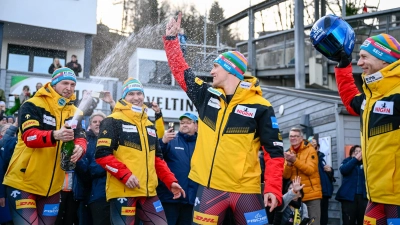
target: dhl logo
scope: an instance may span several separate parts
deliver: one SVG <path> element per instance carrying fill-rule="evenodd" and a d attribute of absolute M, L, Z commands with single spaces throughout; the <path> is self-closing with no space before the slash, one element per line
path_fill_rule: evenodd
<path fill-rule="evenodd" d="M 36 208 L 36 202 L 34 200 L 30 199 L 23 199 L 19 200 L 16 200 L 16 209 L 29 208 Z"/>
<path fill-rule="evenodd" d="M 109 147 L 111 144 L 111 139 L 107 138 L 100 138 L 99 140 L 98 138 L 97 145 L 98 146 L 104 146 Z"/>
<path fill-rule="evenodd" d="M 24 130 L 30 127 L 35 126 L 39 126 L 39 122 L 36 120 L 27 120 L 29 121 L 25 121 L 22 125 L 22 129 Z"/>
<path fill-rule="evenodd" d="M 194 223 L 204 225 L 217 224 L 218 222 L 218 216 L 214 215 L 206 214 L 195 211 L 194 210 L 193 221 Z"/>
<path fill-rule="evenodd" d="M 136 211 L 136 207 L 122 207 L 121 211 L 121 215 L 126 216 L 135 216 Z"/>
<path fill-rule="evenodd" d="M 366 225 L 376 225 L 376 219 L 371 217 L 365 216 L 364 215 L 364 220 L 363 224 Z"/>

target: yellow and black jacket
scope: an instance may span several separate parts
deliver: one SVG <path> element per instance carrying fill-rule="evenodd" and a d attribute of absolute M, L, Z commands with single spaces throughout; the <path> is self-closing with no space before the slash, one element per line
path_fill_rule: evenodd
<path fill-rule="evenodd" d="M 67 122 L 72 122 L 71 125 L 74 129 L 75 135 L 75 144 L 80 144 L 85 151 L 86 147 L 85 132 L 81 127 L 82 111 L 78 110 L 73 104 L 73 100 L 75 100 L 75 94 L 69 99 L 61 97 L 48 83 L 37 92 L 35 96 L 26 101 L 21 107 L 19 113 L 19 127 L 18 142 L 6 173 L 3 184 L 7 185 L 26 192 L 43 196 L 50 196 L 60 191 L 63 184 L 65 173 L 60 166 L 60 152 L 62 141 L 55 141 L 52 136 L 52 132 L 61 128 Z M 72 120 L 76 112 L 79 115 L 77 120 Z"/>
<path fill-rule="evenodd" d="M 155 127 L 152 122 L 148 120 L 147 111 L 147 107 L 137 107 L 123 100 L 119 100 L 116 105 L 112 114 L 102 121 L 100 128 L 97 144 L 97 150 L 95 156 L 96 162 L 109 172 L 107 173 L 106 192 L 107 200 L 114 198 L 125 197 L 147 197 L 156 195 L 156 188 L 158 183 L 157 175 L 170 189 L 172 182 L 178 181 L 170 171 L 162 157 L 162 151 L 160 149 Z M 136 176 L 139 181 L 140 189 L 136 188 L 131 189 L 126 187 L 125 183 L 132 174 Z"/>
<path fill-rule="evenodd" d="M 300 176 L 302 184 L 305 184 L 304 189 L 304 196 L 301 201 L 307 201 L 314 200 L 322 198 L 322 191 L 318 166 L 318 162 L 319 160 L 317 152 L 313 146 L 307 141 L 302 141 L 298 151 L 296 154 L 296 160 L 292 166 L 287 165 L 286 161 L 284 171 L 283 178 L 293 180 L 296 176 Z M 288 151 L 295 153 L 295 152 L 292 146 Z"/>
<path fill-rule="evenodd" d="M 362 156 L 367 188 L 367 196 L 371 202 L 387 204 L 400 205 L 400 147 L 399 143 L 400 133 L 400 60 L 389 65 L 376 73 L 369 75 L 362 74 L 363 82 L 363 89 L 364 93 L 360 94 L 354 82 L 351 65 L 345 68 L 335 68 L 338 90 L 344 104 L 349 112 L 354 115 L 360 115 L 360 120 L 361 124 L 360 128 L 361 136 Z"/>
<path fill-rule="evenodd" d="M 204 186 L 224 191 L 240 193 L 261 194 L 260 181 L 261 171 L 258 156 L 258 151 L 263 148 L 266 166 L 265 173 L 265 188 L 264 193 L 270 192 L 277 196 L 278 201 L 281 202 L 282 191 L 283 155 L 283 145 L 279 130 L 278 123 L 271 105 L 263 96 L 258 80 L 254 77 L 249 76 L 239 83 L 232 98 L 228 103 L 226 95 L 222 89 L 216 89 L 196 77 L 185 61 L 180 50 L 178 40 L 174 37 L 166 37 L 164 43 L 169 65 L 176 80 L 197 108 L 199 116 L 198 127 L 199 131 L 195 149 L 191 163 L 190 179 Z"/>

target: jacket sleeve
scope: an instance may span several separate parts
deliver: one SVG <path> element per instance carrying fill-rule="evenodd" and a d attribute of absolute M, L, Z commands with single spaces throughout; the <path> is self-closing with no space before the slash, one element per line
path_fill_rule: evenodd
<path fill-rule="evenodd" d="M 15 98 L 15 103 L 14 101 L 15 105 L 13 107 L 7 110 L 6 109 L 6 114 L 7 116 L 12 115 L 17 111 L 20 109 L 21 103 L 19 102 L 21 102 L 20 98 Z"/>
<path fill-rule="evenodd" d="M 355 84 L 352 72 L 352 67 L 350 63 L 346 68 L 341 68 L 335 67 L 335 73 L 338 90 L 340 96 L 344 105 L 349 113 L 356 116 L 360 115 L 360 111 L 362 103 L 365 98 L 364 94 L 361 94 L 358 90 Z"/>
<path fill-rule="evenodd" d="M 158 141 L 156 141 L 156 148 L 155 167 L 156 173 L 159 179 L 170 189 L 173 182 L 178 182 L 174 175 L 169 168 L 163 158 L 162 150 L 160 149 Z"/>
<path fill-rule="evenodd" d="M 264 177 L 265 182 L 264 193 L 272 193 L 278 198 L 279 206 L 282 202 L 282 180 L 284 163 L 283 152 L 283 143 L 280 137 L 279 127 L 275 117 L 274 111 L 272 107 L 269 102 L 268 102 L 259 118 L 258 128 L 260 137 L 261 148 L 263 149 L 264 153 L 265 168 Z"/>
<path fill-rule="evenodd" d="M 292 190 L 289 190 L 288 192 L 284 194 L 282 199 L 283 199 L 282 207 L 281 212 L 283 212 L 286 208 L 296 195 Z"/>
<path fill-rule="evenodd" d="M 117 130 L 119 126 L 118 127 L 116 123 L 113 118 L 107 117 L 102 122 L 100 126 L 99 136 L 98 137 L 96 150 L 95 157 L 97 163 L 112 175 L 125 184 L 129 178 L 133 174 L 127 167 L 127 166 L 115 158 L 112 152 L 117 149 L 118 145 L 119 131 Z"/>
<path fill-rule="evenodd" d="M 284 170 L 283 174 L 283 178 L 286 179 L 290 179 L 292 175 L 292 167 L 294 166 L 291 166 L 287 165 L 287 162 L 285 162 Z"/>
<path fill-rule="evenodd" d="M 164 46 L 166 53 L 168 61 L 169 66 L 173 75 L 177 82 L 186 93 L 196 107 L 197 109 L 202 104 L 208 104 L 204 102 L 205 94 L 210 86 L 199 78 L 195 76 L 194 72 L 189 67 L 184 58 L 180 47 L 178 38 L 172 36 L 164 37 Z"/>
<path fill-rule="evenodd" d="M 347 175 L 351 173 L 354 168 L 357 164 L 358 160 L 356 158 L 352 157 L 353 158 L 349 159 L 348 158 L 344 160 L 339 168 L 340 171 L 342 175 Z"/>
<path fill-rule="evenodd" d="M 159 137 L 163 137 L 165 130 L 163 116 L 162 117 L 162 113 L 160 110 L 160 113 L 155 113 L 155 125 L 157 133 L 158 138 Z"/>
<path fill-rule="evenodd" d="M 310 150 L 309 148 L 306 150 L 310 151 L 308 157 L 305 162 L 299 161 L 301 160 L 297 160 L 293 163 L 293 167 L 294 166 L 303 173 L 308 176 L 310 176 L 315 173 L 318 173 L 318 159 L 317 152 L 313 149 Z"/>

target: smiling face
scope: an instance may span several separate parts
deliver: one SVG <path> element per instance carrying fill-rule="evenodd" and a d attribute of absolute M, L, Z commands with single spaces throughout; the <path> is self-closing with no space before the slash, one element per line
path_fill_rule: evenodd
<path fill-rule="evenodd" d="M 358 67 L 359 65 L 363 71 L 364 74 L 366 75 L 370 75 L 375 73 L 379 71 L 388 65 L 389 64 L 375 57 L 366 51 L 365 50 L 361 50 L 359 54 L 360 58 L 357 63 Z"/>
<path fill-rule="evenodd" d="M 290 131 L 289 136 L 290 144 L 295 148 L 297 148 L 299 146 L 303 139 L 303 137 L 302 137 L 300 132 L 294 131 Z"/>
<path fill-rule="evenodd" d="M 210 73 L 213 78 L 213 81 L 212 86 L 215 88 L 224 88 L 224 86 L 228 76 L 233 76 L 230 74 L 218 64 L 216 63 L 214 63 L 213 68 Z"/>
<path fill-rule="evenodd" d="M 144 100 L 144 94 L 140 91 L 130 91 L 132 92 L 128 92 L 124 99 L 128 102 L 136 106 L 142 107 Z"/>
<path fill-rule="evenodd" d="M 60 95 L 65 98 L 70 98 L 74 93 L 76 84 L 74 81 L 68 80 L 63 80 L 59 82 L 54 86 L 53 85 L 54 90 Z"/>

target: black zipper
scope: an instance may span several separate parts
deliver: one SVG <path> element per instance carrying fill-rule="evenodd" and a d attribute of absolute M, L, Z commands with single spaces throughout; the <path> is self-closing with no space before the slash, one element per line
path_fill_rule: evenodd
<path fill-rule="evenodd" d="M 210 173 L 208 182 L 207 187 L 210 188 L 211 177 L 212 175 L 213 167 L 216 154 L 216 152 L 220 138 L 221 130 L 222 130 L 221 128 L 224 120 L 225 114 L 229 104 L 226 104 L 226 102 L 225 102 L 226 106 L 224 110 L 223 117 L 222 117 L 219 129 L 218 137 L 217 140 L 214 151 L 212 163 L 210 170 Z"/>
<path fill-rule="evenodd" d="M 149 179 L 148 162 L 148 153 L 147 151 L 148 149 L 146 141 L 144 137 L 144 135 L 142 127 L 142 123 L 143 113 L 142 114 L 142 118 L 141 116 L 140 122 L 142 134 L 144 141 L 145 145 L 146 157 L 146 170 L 147 174 L 146 179 L 146 194 L 148 198 L 149 196 L 148 185 Z"/>
<path fill-rule="evenodd" d="M 364 139 L 365 147 L 363 147 L 365 150 L 365 154 L 367 150 L 367 141 L 368 133 L 366 124 L 368 124 L 368 129 L 369 127 L 369 106 L 372 94 L 372 92 L 368 86 L 365 82 L 365 79 L 363 79 L 366 87 L 369 90 L 370 94 L 369 100 L 367 101 L 367 95 L 366 98 L 366 104 L 363 111 L 365 113 L 366 110 L 364 109 L 368 109 L 366 115 L 366 119 L 363 124 L 364 135 Z M 367 176 L 368 166 L 368 161 L 367 163 L 368 158 L 366 154 L 365 155 L 366 165 L 365 165 L 366 167 L 364 171 L 365 173 L 366 186 L 368 190 L 368 193 L 369 199 L 372 203 L 374 201 L 371 199 L 368 182 Z M 368 101 L 368 106 L 367 108 L 367 103 Z"/>
<path fill-rule="evenodd" d="M 46 197 L 48 197 L 50 192 L 54 177 L 55 171 L 55 169 L 57 165 L 57 160 L 59 151 L 60 141 L 58 141 L 57 146 L 56 156 L 55 159 L 54 163 L 52 176 L 49 187 L 48 191 L 46 195 Z M 60 128 L 61 128 L 63 124 L 62 123 L 62 115 L 63 109 L 66 107 L 64 106 L 61 111 L 60 122 Z"/>

